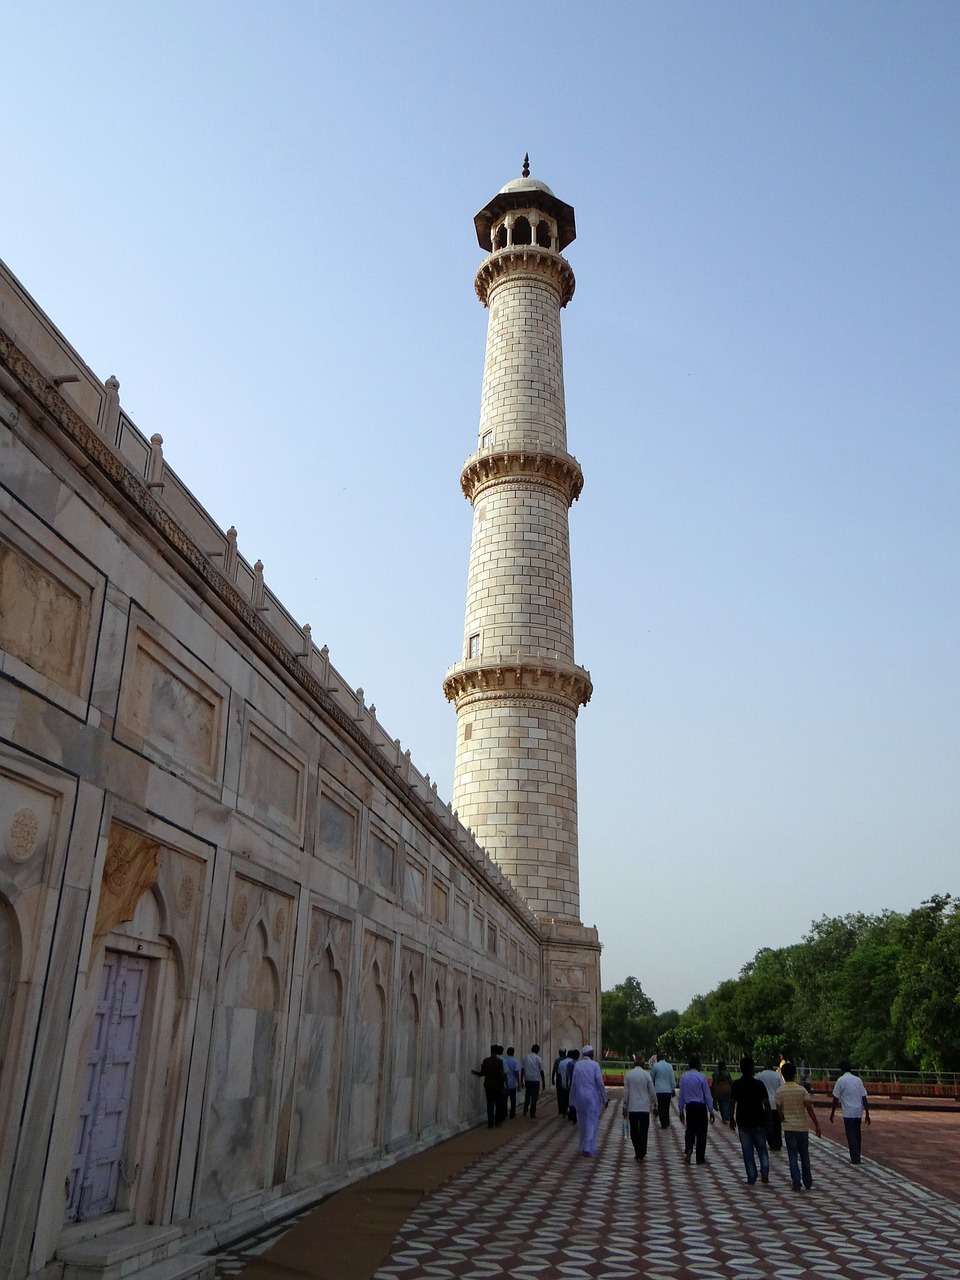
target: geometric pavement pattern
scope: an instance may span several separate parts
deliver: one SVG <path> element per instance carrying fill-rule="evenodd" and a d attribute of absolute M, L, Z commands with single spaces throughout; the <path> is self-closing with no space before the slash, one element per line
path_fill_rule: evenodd
<path fill-rule="evenodd" d="M 705 1166 L 682 1161 L 682 1133 L 675 1112 L 666 1131 L 652 1118 L 646 1160 L 635 1162 L 632 1144 L 622 1133 L 619 1099 L 615 1094 L 601 1119 L 597 1156 L 590 1160 L 577 1154 L 576 1128 L 551 1112 L 543 1113 L 522 1143 L 512 1143 L 484 1156 L 423 1199 L 404 1224 L 373 1280 L 546 1280 L 555 1276 L 564 1280 L 795 1280 L 957 1280 L 960 1275 L 960 1209 L 954 1204 L 865 1158 L 860 1166 L 851 1166 L 844 1146 L 810 1137 L 813 1189 L 795 1194 L 790 1183 L 786 1151 L 771 1152 L 770 1183 L 747 1186 L 736 1132 L 718 1123 L 711 1126 Z"/>

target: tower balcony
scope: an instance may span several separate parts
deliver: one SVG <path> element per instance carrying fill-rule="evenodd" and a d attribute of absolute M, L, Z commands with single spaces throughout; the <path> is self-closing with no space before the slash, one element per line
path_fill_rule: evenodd
<path fill-rule="evenodd" d="M 454 702 L 458 711 L 466 702 L 519 694 L 562 702 L 574 710 L 589 702 L 593 689 L 590 672 L 578 665 L 552 656 L 517 650 L 510 654 L 468 659 L 449 668 L 444 678 L 443 689 L 447 700 Z"/>
<path fill-rule="evenodd" d="M 478 495 L 490 487 L 517 479 L 534 479 L 549 485 L 564 494 L 569 505 L 579 498 L 583 485 L 583 473 L 577 459 L 568 453 L 554 449 L 538 440 L 532 440 L 506 446 L 488 446 L 477 451 L 468 458 L 461 473 L 460 484 L 465 496 L 473 503 Z"/>
<path fill-rule="evenodd" d="M 567 260 L 554 250 L 531 244 L 522 246 L 511 246 L 496 249 L 482 262 L 475 279 L 475 289 L 480 300 L 486 307 L 492 289 L 506 278 L 529 276 L 548 280 L 558 292 L 561 307 L 565 307 L 572 298 L 575 290 L 575 276 Z"/>

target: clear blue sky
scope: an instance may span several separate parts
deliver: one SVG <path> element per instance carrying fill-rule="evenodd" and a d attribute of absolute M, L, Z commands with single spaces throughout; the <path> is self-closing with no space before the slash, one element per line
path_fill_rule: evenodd
<path fill-rule="evenodd" d="M 933 892 L 960 891 L 960 710 L 958 245 L 960 222 L 960 6 L 955 3 L 659 3 L 516 5 L 457 3 L 33 3 L 4 13 L 4 127 L 0 254 L 100 376 L 118 375 L 123 405 L 145 433 L 162 432 L 167 458 L 222 526 L 237 525 L 240 549 L 314 636 L 448 798 L 452 789 L 455 716 L 440 692 L 444 670 L 460 656 L 470 524 L 458 472 L 475 443 L 486 318 L 471 285 L 480 258 L 471 217 L 531 157 L 533 172 L 576 208 L 578 239 L 566 250 L 579 284 L 564 319 L 569 445 L 585 469 L 585 492 L 571 512 L 578 660 L 592 671 L 596 694 L 579 719 L 582 917 L 604 940 L 603 986 L 635 973 L 662 1010 L 733 976 L 758 948 L 796 941 L 819 915 L 911 907 Z"/>

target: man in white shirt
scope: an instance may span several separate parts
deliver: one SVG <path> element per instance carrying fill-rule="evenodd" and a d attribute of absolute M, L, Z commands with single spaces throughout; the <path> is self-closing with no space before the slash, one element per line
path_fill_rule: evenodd
<path fill-rule="evenodd" d="M 523 1063 L 524 1101 L 523 1112 L 525 1117 L 528 1113 L 532 1121 L 536 1118 L 537 1101 L 541 1087 L 545 1087 L 545 1078 L 544 1065 L 539 1053 L 539 1045 L 534 1043 L 530 1052 L 525 1055 Z"/>
<path fill-rule="evenodd" d="M 871 1122 L 866 1090 L 861 1080 L 853 1071 L 849 1063 L 843 1063 L 841 1067 L 842 1073 L 834 1085 L 830 1117 L 832 1124 L 838 1102 L 841 1107 L 851 1164 L 861 1164 L 861 1121 L 864 1117 L 868 1126 Z"/>
<path fill-rule="evenodd" d="M 651 1113 L 657 1110 L 658 1102 L 657 1094 L 651 1074 L 643 1067 L 643 1054 L 636 1054 L 634 1067 L 624 1074 L 622 1113 L 629 1122 L 630 1137 L 634 1148 L 636 1161 L 643 1161 L 646 1155 Z"/>

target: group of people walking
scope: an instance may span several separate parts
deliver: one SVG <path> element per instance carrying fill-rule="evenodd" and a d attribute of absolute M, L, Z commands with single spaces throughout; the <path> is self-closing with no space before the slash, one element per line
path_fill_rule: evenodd
<path fill-rule="evenodd" d="M 472 1074 L 482 1077 L 487 1109 L 488 1128 L 498 1127 L 507 1118 L 512 1119 L 516 1117 L 517 1094 L 521 1083 L 524 1091 L 523 1115 L 535 1121 L 539 1094 L 545 1083 L 544 1065 L 539 1053 L 540 1045 L 534 1044 L 521 1063 L 515 1058 L 513 1045 L 504 1050 L 502 1045 L 492 1044 L 489 1054 Z"/>
<path fill-rule="evenodd" d="M 663 1128 L 670 1124 L 670 1103 L 676 1093 L 678 1115 L 684 1127 L 684 1161 L 704 1164 L 710 1125 L 715 1123 L 719 1112 L 722 1121 L 738 1132 L 747 1184 L 768 1183 L 770 1170 L 769 1152 L 786 1146 L 792 1187 L 796 1192 L 813 1187 L 809 1150 L 809 1131 L 823 1135 L 807 1084 L 798 1082 L 795 1064 L 783 1057 L 778 1070 L 769 1059 L 758 1073 L 749 1054 L 740 1059 L 740 1077 L 734 1080 L 720 1061 L 711 1082 L 702 1071 L 699 1057 L 692 1056 L 677 1085 L 673 1066 L 655 1055 L 646 1071 L 642 1054 L 637 1056 L 635 1066 L 624 1074 L 623 1114 L 627 1122 L 637 1161 L 645 1159 L 650 1116 L 656 1112 Z M 861 1122 L 871 1122 L 865 1086 L 847 1063 L 833 1089 L 830 1122 L 840 1105 L 852 1164 L 861 1162 Z"/>
<path fill-rule="evenodd" d="M 560 1051 L 551 1071 L 551 1082 L 557 1089 L 558 1113 L 578 1125 L 579 1151 L 586 1156 L 595 1156 L 600 1115 L 608 1102 L 600 1066 L 595 1062 L 593 1046 L 585 1045 L 582 1050 Z M 523 1114 L 536 1121 L 539 1093 L 546 1084 L 545 1071 L 538 1044 L 534 1044 L 521 1063 L 514 1057 L 514 1049 L 495 1044 L 490 1046 L 490 1053 L 472 1074 L 482 1078 L 487 1108 L 488 1127 L 495 1129 L 507 1119 L 515 1119 L 518 1087 L 522 1083 L 524 1092 Z"/>
<path fill-rule="evenodd" d="M 783 1055 L 778 1069 L 771 1058 L 759 1072 L 749 1054 L 740 1058 L 740 1076 L 734 1079 L 721 1061 L 709 1082 L 696 1055 L 678 1080 L 673 1065 L 656 1053 L 647 1061 L 638 1053 L 634 1067 L 624 1073 L 622 1107 L 624 1122 L 638 1163 L 646 1158 L 651 1120 L 655 1115 L 662 1129 L 669 1128 L 673 1098 L 684 1130 L 684 1162 L 704 1165 L 710 1126 L 719 1118 L 738 1133 L 747 1185 L 770 1182 L 770 1153 L 786 1146 L 792 1187 L 796 1192 L 813 1187 L 809 1148 L 809 1130 L 823 1136 L 809 1090 L 809 1068 L 804 1059 L 799 1082 L 795 1065 Z M 560 1050 L 553 1064 L 550 1082 L 556 1088 L 558 1113 L 577 1125 L 579 1153 L 588 1158 L 596 1155 L 599 1120 L 608 1100 L 601 1069 L 594 1059 L 593 1046 L 585 1045 L 582 1050 Z M 492 1044 L 490 1054 L 473 1074 L 483 1077 L 490 1128 L 515 1117 L 518 1087 L 522 1084 L 524 1092 L 523 1115 L 536 1120 L 538 1097 L 547 1082 L 539 1045 L 534 1044 L 520 1065 L 512 1049 Z M 860 1079 L 845 1062 L 833 1089 L 830 1122 L 840 1106 L 851 1163 L 861 1163 L 861 1122 L 871 1123 L 867 1094 Z"/>

